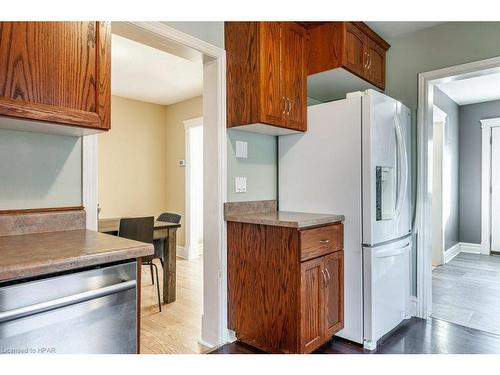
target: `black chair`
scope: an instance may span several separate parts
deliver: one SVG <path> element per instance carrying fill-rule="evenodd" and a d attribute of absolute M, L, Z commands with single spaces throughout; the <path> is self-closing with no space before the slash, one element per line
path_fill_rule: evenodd
<path fill-rule="evenodd" d="M 181 217 L 181 215 L 175 213 L 165 212 L 158 216 L 157 221 L 161 221 L 165 222 L 176 223 L 176 224 L 180 223 Z M 154 241 L 155 257 L 159 258 L 162 264 L 162 267 L 164 267 L 163 255 L 164 253 L 163 248 L 164 250 L 164 239 L 158 239 Z"/>
<path fill-rule="evenodd" d="M 124 218 L 120 220 L 118 236 L 142 242 L 153 244 L 154 221 L 154 217 L 131 218 Z M 153 255 L 142 258 L 142 264 L 150 267 L 152 283 L 154 286 L 153 266 L 156 271 L 156 280 L 159 309 L 161 313 L 161 303 L 158 268 L 153 261 L 157 256 Z"/>

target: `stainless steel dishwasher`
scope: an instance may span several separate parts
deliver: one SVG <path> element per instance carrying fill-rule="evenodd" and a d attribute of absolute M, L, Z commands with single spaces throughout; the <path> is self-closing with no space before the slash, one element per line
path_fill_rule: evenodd
<path fill-rule="evenodd" d="M 137 262 L 131 262 L 100 267 L 72 273 L 57 275 L 31 281 L 0 284 L 0 353 L 25 353 L 29 354 L 42 353 L 136 353 L 137 343 L 136 325 L 137 313 L 136 307 L 137 295 L 136 280 Z"/>

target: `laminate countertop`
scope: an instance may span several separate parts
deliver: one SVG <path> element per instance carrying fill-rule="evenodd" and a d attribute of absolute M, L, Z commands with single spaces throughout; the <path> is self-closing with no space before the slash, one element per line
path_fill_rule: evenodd
<path fill-rule="evenodd" d="M 268 225 L 294 228 L 301 229 L 314 226 L 324 225 L 336 223 L 344 221 L 344 215 L 308 213 L 298 212 L 274 211 L 269 211 L 267 212 L 241 213 L 226 213 L 225 218 L 226 221 L 244 223 Z"/>
<path fill-rule="evenodd" d="M 0 237 L 0 282 L 10 280 L 43 275 L 47 274 L 141 257 L 153 254 L 153 245 L 83 229 L 51 232 L 4 236 Z"/>

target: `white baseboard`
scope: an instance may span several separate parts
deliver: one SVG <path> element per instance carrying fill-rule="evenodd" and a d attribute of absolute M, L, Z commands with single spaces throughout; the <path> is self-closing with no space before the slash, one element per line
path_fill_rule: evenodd
<path fill-rule="evenodd" d="M 181 258 L 186 259 L 188 259 L 188 255 L 185 247 L 177 245 L 176 250 L 176 255 Z"/>
<path fill-rule="evenodd" d="M 460 243 L 461 252 L 477 254 L 482 254 L 484 253 L 481 244 L 467 243 Z"/>
<path fill-rule="evenodd" d="M 444 264 L 446 264 L 449 262 L 461 252 L 461 244 L 459 243 L 456 244 L 447 250 L 445 250 L 444 255 Z"/>
<path fill-rule="evenodd" d="M 416 316 L 417 314 L 417 298 L 416 296 L 412 296 L 410 297 L 409 306 L 409 313 L 411 317 Z"/>
<path fill-rule="evenodd" d="M 489 252 L 485 251 L 485 250 L 481 244 L 478 244 L 461 242 L 455 245 L 449 249 L 445 251 L 444 256 L 444 264 L 448 263 L 450 261 L 460 253 L 462 252 L 466 253 L 479 254 L 489 255 Z"/>

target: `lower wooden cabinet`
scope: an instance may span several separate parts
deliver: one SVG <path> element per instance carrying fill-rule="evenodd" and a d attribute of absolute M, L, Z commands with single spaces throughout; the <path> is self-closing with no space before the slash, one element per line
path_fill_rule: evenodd
<path fill-rule="evenodd" d="M 311 229 L 300 230 L 293 228 L 254 224 L 228 222 L 228 316 L 229 328 L 235 331 L 239 340 L 268 352 L 305 353 L 311 352 L 326 342 L 337 332 L 343 328 L 344 314 L 343 291 L 344 287 L 343 258 L 343 224 L 339 223 Z M 318 249 L 314 253 L 317 257 L 311 258 L 311 249 Z"/>

